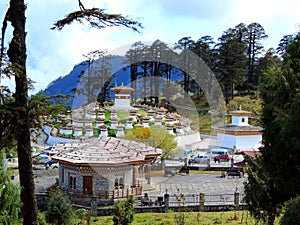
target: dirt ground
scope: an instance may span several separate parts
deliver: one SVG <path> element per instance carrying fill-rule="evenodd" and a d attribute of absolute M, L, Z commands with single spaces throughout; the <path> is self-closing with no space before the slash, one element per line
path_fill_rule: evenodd
<path fill-rule="evenodd" d="M 43 167 L 37 167 L 33 170 L 35 181 L 36 193 L 42 193 L 46 191 L 48 187 L 52 186 L 53 185 L 57 182 L 58 176 L 58 169 L 49 169 L 47 170 Z"/>

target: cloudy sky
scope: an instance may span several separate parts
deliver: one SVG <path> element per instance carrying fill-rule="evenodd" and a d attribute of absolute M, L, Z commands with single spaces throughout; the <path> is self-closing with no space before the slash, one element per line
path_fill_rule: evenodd
<path fill-rule="evenodd" d="M 141 22 L 144 27 L 139 34 L 125 28 L 107 28 L 103 30 L 95 30 L 75 23 L 60 31 L 49 30 L 53 23 L 71 11 L 78 9 L 77 0 L 27 0 L 26 22 L 27 30 L 28 75 L 32 80 L 36 81 L 34 93 L 45 88 L 53 80 L 70 72 L 74 66 L 85 59 L 81 56 L 93 50 L 111 50 L 139 41 L 154 41 L 158 39 L 169 44 L 173 44 L 183 37 L 191 37 L 194 41 L 205 35 L 210 35 L 216 40 L 221 36 L 222 32 L 242 22 L 246 24 L 257 22 L 263 26 L 269 37 L 263 44 L 267 49 L 271 47 L 276 48 L 279 41 L 283 35 L 294 33 L 299 30 L 300 18 L 299 10 L 300 6 L 300 1 L 292 0 L 281 1 L 277 0 L 196 0 L 134 0 L 82 0 L 86 7 L 95 7 L 107 9 L 107 13 L 121 13 Z M 9 0 L 0 2 L 0 15 L 2 20 Z M 8 30 L 7 41 L 9 40 L 11 30 Z M 1 85 L 9 83 L 7 81 L 1 80 Z"/>

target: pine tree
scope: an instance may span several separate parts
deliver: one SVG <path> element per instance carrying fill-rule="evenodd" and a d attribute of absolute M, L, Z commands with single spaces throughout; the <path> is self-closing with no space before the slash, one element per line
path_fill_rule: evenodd
<path fill-rule="evenodd" d="M 273 224 L 276 216 L 278 216 L 282 207 L 286 201 L 300 194 L 300 183 L 296 181 L 300 174 L 300 169 L 299 165 L 300 155 L 300 144 L 299 137 L 300 127 L 296 125 L 300 123 L 300 116 L 299 112 L 300 104 L 300 66 L 299 62 L 300 58 L 300 35 L 298 34 L 287 47 L 284 57 L 282 65 L 268 70 L 263 79 L 260 88 L 260 94 L 263 101 L 262 123 L 264 128 L 263 139 L 263 146 L 261 149 L 262 156 L 258 161 L 254 171 L 249 172 L 249 179 L 245 186 L 246 202 L 249 204 L 251 213 L 264 221 L 269 225 Z"/>
<path fill-rule="evenodd" d="M 77 96 L 82 95 L 87 98 L 86 103 L 88 104 L 94 102 L 98 99 L 103 103 L 108 97 L 107 93 L 110 86 L 111 65 L 110 65 L 109 61 L 111 57 L 106 55 L 106 51 L 95 50 L 90 52 L 84 56 L 86 60 L 82 63 L 87 65 L 87 71 L 82 71 L 78 77 L 80 78 L 77 88 L 73 89 L 72 91 L 76 92 Z M 99 93 L 101 95 L 99 98 Z"/>
<path fill-rule="evenodd" d="M 47 200 L 47 209 L 45 213 L 46 221 L 54 225 L 65 225 L 69 224 L 72 219 L 73 213 L 72 206 L 64 192 L 58 187 L 54 187 L 53 189 L 50 189 L 48 194 L 49 196 Z"/>
<path fill-rule="evenodd" d="M 190 63 L 190 53 L 189 51 L 194 48 L 194 41 L 190 38 L 192 37 L 182 37 L 175 45 L 175 49 L 180 49 L 181 51 L 180 55 L 179 53 L 180 67 L 183 71 L 182 70 L 183 76 L 183 87 L 186 97 L 189 91 L 190 78 L 189 73 Z"/>
<path fill-rule="evenodd" d="M 22 187 L 21 192 L 21 200 L 23 204 L 23 224 L 31 224 L 38 223 L 37 205 L 35 195 L 35 188 L 32 168 L 32 164 L 30 140 L 30 118 L 28 104 L 28 95 L 29 83 L 26 71 L 26 46 L 25 39 L 26 35 L 25 22 L 26 21 L 25 14 L 26 6 L 24 0 L 11 0 L 3 22 L 2 37 L 5 37 L 5 30 L 9 21 L 13 29 L 13 34 L 7 52 L 8 57 L 11 64 L 12 65 L 10 73 L 14 76 L 16 89 L 14 106 L 16 126 L 16 137 L 19 165 L 20 183 Z M 81 22 L 86 21 L 93 27 L 101 29 L 110 26 L 124 26 L 137 31 L 142 27 L 141 24 L 136 21 L 131 20 L 119 14 L 108 14 L 102 9 L 94 8 L 90 9 L 86 9 L 80 0 L 78 0 L 79 6 L 79 10 L 69 14 L 63 19 L 56 22 L 53 28 L 60 30 L 65 26 L 77 21 Z M 0 59 L 1 65 L 3 60 L 4 40 L 2 39 L 1 54 Z"/>
<path fill-rule="evenodd" d="M 265 33 L 265 31 L 263 27 L 258 23 L 252 23 L 247 26 L 247 36 L 245 42 L 246 40 L 247 46 L 247 55 L 248 59 L 247 68 L 248 72 L 247 77 L 248 85 L 257 85 L 258 83 L 259 75 L 256 70 L 256 64 L 258 60 L 259 55 L 263 52 L 264 49 L 262 44 L 261 43 L 262 40 L 267 38 L 268 37 Z"/>
<path fill-rule="evenodd" d="M 239 33 L 239 29 L 229 29 L 219 38 L 219 42 L 217 45 L 218 55 L 217 70 L 216 68 L 218 80 L 223 88 L 226 104 L 229 104 L 230 95 L 232 99 L 234 95 L 235 86 L 242 86 L 244 81 L 244 77 L 246 73 L 245 68 L 245 64 L 246 60 L 245 55 L 245 51 L 246 47 L 244 43 L 240 41 Z"/>
<path fill-rule="evenodd" d="M 117 201 L 114 207 L 113 212 L 113 221 L 114 225 L 128 225 L 132 223 L 134 219 L 134 207 L 133 209 L 134 198 L 132 197 L 130 197 L 126 200 L 121 200 Z"/>

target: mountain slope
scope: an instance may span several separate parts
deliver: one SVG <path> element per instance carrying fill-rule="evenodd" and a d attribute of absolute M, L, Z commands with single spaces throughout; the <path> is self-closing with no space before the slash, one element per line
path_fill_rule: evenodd
<path fill-rule="evenodd" d="M 74 66 L 72 71 L 67 75 L 63 77 L 60 77 L 49 84 L 46 89 L 40 92 L 45 94 L 49 96 L 57 94 L 70 95 L 72 99 L 66 103 L 76 109 L 83 104 L 87 102 L 87 96 L 78 92 L 75 93 L 71 91 L 76 88 L 81 89 L 86 91 L 83 87 L 84 85 L 82 81 L 87 79 L 88 62 L 83 62 Z M 122 56 L 111 56 L 109 62 L 111 66 L 111 76 L 104 79 L 109 82 L 110 87 L 123 84 L 129 86 L 131 81 L 130 76 L 130 65 L 125 62 L 126 58 Z M 172 81 L 177 82 L 182 80 L 182 74 L 180 69 L 174 67 L 172 71 L 170 76 Z M 136 91 L 137 97 L 141 97 L 144 91 L 143 80 L 141 83 L 136 85 L 139 90 Z M 97 73 L 96 68 L 100 68 L 103 63 L 99 60 L 93 63 L 93 73 Z M 150 83 L 154 84 L 151 77 L 146 78 L 146 89 L 150 89 Z M 163 88 L 165 78 L 159 78 L 162 79 L 158 81 L 160 86 L 159 89 Z M 110 98 L 114 99 L 114 93 L 110 90 Z M 142 69 L 138 69 L 138 73 L 142 75 Z M 102 87 L 95 92 L 100 93 Z M 148 77 L 151 71 L 148 71 Z"/>

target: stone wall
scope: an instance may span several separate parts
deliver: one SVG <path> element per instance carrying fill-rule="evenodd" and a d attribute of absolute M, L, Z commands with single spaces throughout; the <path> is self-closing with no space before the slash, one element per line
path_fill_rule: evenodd
<path fill-rule="evenodd" d="M 93 184 L 93 193 L 98 194 L 97 192 L 105 190 L 112 191 L 115 187 L 115 182 L 117 177 L 119 184 L 122 179 L 124 187 L 129 188 L 133 185 L 133 165 L 124 166 L 116 167 L 118 166 L 112 167 L 99 167 L 95 168 L 91 167 L 78 167 L 69 165 L 61 164 L 59 168 L 59 185 L 67 190 L 71 186 L 73 191 L 76 193 L 81 193 L 83 190 L 83 176 L 87 175 L 89 176 L 93 176 L 92 180 Z M 72 176 L 74 181 L 75 176 L 75 184 L 69 185 L 69 177 Z"/>

